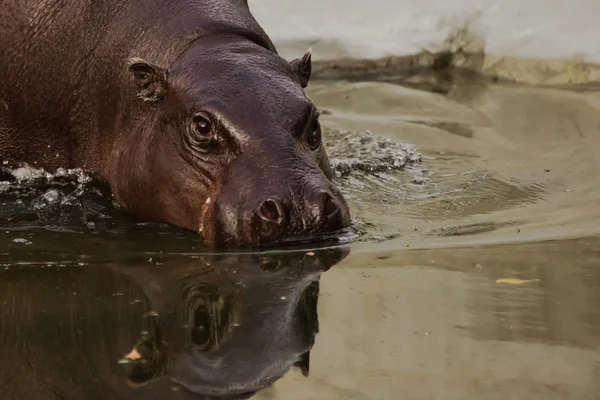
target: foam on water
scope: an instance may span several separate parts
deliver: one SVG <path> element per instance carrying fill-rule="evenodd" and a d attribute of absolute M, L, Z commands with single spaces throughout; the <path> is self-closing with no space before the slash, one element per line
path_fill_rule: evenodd
<path fill-rule="evenodd" d="M 330 155 L 332 167 L 337 177 L 346 177 L 357 171 L 368 174 L 372 174 L 403 169 L 407 165 L 421 161 L 421 156 L 412 145 L 395 142 L 388 138 L 382 138 L 368 131 L 360 132 L 340 131 L 327 131 L 326 142 Z"/>
<path fill-rule="evenodd" d="M 41 168 L 35 168 L 27 164 L 23 164 L 17 168 L 13 169 L 6 167 L 0 168 L 0 173 L 5 174 L 5 180 L 0 181 L 0 193 L 15 194 L 20 198 L 32 198 L 32 204 L 35 209 L 43 208 L 48 204 L 59 203 L 69 205 L 73 205 L 77 203 L 77 199 L 84 193 L 86 186 L 92 182 L 92 176 L 81 169 L 72 169 L 58 168 L 55 173 L 50 173 Z"/>
<path fill-rule="evenodd" d="M 24 164 L 16 168 L 12 169 L 5 166 L 0 170 L 3 172 L 12 175 L 17 182 L 22 183 L 28 183 L 35 182 L 41 179 L 44 179 L 48 181 L 59 178 L 76 178 L 77 181 L 82 184 L 90 182 L 92 180 L 91 176 L 85 173 L 82 169 L 78 168 L 72 169 L 58 168 L 54 174 L 48 172 L 41 168 L 36 168 L 26 164 Z"/>

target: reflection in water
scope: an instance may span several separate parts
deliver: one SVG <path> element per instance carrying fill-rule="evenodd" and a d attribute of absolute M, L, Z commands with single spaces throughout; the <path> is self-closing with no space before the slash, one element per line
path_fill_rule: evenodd
<path fill-rule="evenodd" d="M 58 267 L 8 266 L 0 272 L 0 391 L 3 399 L 127 399 L 248 398 L 261 389 L 271 385 L 295 365 L 308 375 L 310 353 L 318 329 L 317 302 L 320 275 L 348 255 L 345 249 L 329 249 L 306 253 L 204 255 L 200 257 L 173 257 L 132 262 L 118 262 L 85 267 Z"/>

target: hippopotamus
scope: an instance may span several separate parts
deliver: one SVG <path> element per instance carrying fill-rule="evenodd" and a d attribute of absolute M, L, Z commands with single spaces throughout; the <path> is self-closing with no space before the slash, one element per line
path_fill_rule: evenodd
<path fill-rule="evenodd" d="M 245 252 L 204 255 L 194 259 L 182 256 L 161 257 L 159 265 L 139 259 L 106 262 L 87 267 L 69 266 L 59 268 L 35 267 L 0 269 L 0 363 L 0 388 L 3 400 L 88 399 L 158 400 L 225 399 L 244 399 L 275 383 L 292 369 L 309 375 L 311 352 L 319 333 L 318 304 L 319 284 L 322 274 L 347 256 L 349 249 L 331 248 L 316 251 L 312 257 L 300 252 L 280 254 L 260 254 Z M 21 306 L 13 305 L 16 298 Z"/>
<path fill-rule="evenodd" d="M 24 164 L 51 172 L 61 168 L 79 168 L 96 173 L 109 182 L 115 202 L 142 220 L 164 222 L 199 232 L 207 243 L 219 246 L 273 243 L 283 239 L 311 238 L 352 228 L 347 201 L 332 181 L 332 169 L 323 143 L 318 109 L 305 92 L 311 76 L 311 51 L 290 61 L 280 57 L 273 43 L 251 13 L 246 0 L 108 0 L 102 1 L 4 0 L 0 9 L 0 159 L 6 169 Z"/>

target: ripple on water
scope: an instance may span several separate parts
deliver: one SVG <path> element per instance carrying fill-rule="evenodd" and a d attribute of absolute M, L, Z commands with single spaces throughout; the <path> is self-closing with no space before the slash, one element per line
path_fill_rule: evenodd
<path fill-rule="evenodd" d="M 507 224 L 467 221 L 470 217 L 486 215 L 539 201 L 547 192 L 543 184 L 504 179 L 491 172 L 479 169 L 476 165 L 477 155 L 447 152 L 420 155 L 412 146 L 395 142 L 369 132 L 357 133 L 340 131 L 327 132 L 329 145 L 336 174 L 336 180 L 347 199 L 353 212 L 354 224 L 360 233 L 360 240 L 367 241 L 389 239 L 400 235 L 413 234 L 417 229 L 426 228 L 427 235 L 443 236 L 473 234 L 490 231 Z M 458 226 L 448 226 L 448 222 L 456 222 Z"/>

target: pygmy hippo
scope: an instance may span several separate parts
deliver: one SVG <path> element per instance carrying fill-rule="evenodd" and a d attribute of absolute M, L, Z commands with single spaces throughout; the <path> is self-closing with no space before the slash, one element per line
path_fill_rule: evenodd
<path fill-rule="evenodd" d="M 311 52 L 290 62 L 283 59 L 251 13 L 246 0 L 126 0 L 86 1 L 4 0 L 0 9 L 0 160 L 8 168 L 24 163 L 52 172 L 60 167 L 96 171 L 110 183 L 115 201 L 139 218 L 169 223 L 200 232 L 208 243 L 221 246 L 271 243 L 283 239 L 313 237 L 350 227 L 350 213 L 345 199 L 332 182 L 332 171 L 322 142 L 318 110 L 304 92 L 311 75 Z"/>

